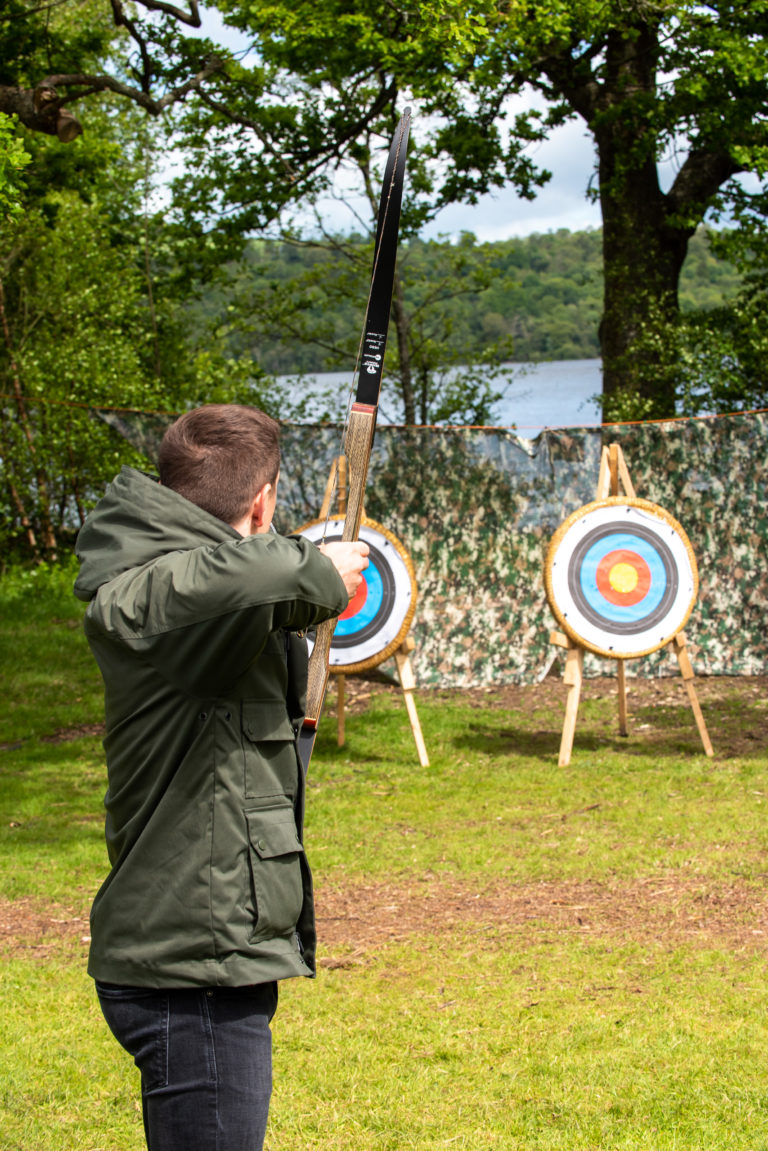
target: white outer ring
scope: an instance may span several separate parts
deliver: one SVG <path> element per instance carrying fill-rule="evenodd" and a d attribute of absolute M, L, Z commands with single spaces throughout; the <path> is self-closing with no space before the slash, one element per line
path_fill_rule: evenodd
<path fill-rule="evenodd" d="M 662 646 L 673 638 L 684 624 L 696 592 L 696 577 L 691 564 L 688 549 L 677 531 L 669 521 L 642 508 L 627 504 L 614 504 L 590 510 L 566 531 L 551 560 L 550 577 L 553 597 L 569 627 L 589 645 L 614 655 L 629 656 Z M 634 521 L 649 526 L 667 545 L 677 566 L 678 584 L 676 596 L 663 619 L 642 632 L 624 635 L 600 627 L 585 617 L 573 600 L 568 585 L 569 566 L 574 551 L 588 533 L 599 527 L 625 518 L 630 531 Z"/>

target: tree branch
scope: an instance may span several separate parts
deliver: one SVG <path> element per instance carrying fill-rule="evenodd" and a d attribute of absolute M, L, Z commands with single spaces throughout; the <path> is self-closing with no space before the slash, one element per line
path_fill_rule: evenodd
<path fill-rule="evenodd" d="M 177 20 L 196 28 L 200 27 L 202 23 L 199 14 L 198 0 L 189 0 L 189 12 L 161 0 L 134 0 L 147 10 L 162 12 L 172 16 Z"/>
<path fill-rule="evenodd" d="M 21 123 L 29 129 L 58 137 L 61 142 L 69 143 L 82 133 L 82 126 L 70 112 L 62 107 L 62 102 L 53 88 L 42 82 L 36 89 L 21 89 L 0 85 L 0 111 L 8 115 L 16 115 Z"/>
<path fill-rule="evenodd" d="M 61 99 L 61 103 L 67 102 L 85 97 L 95 92 L 111 91 L 136 103 L 152 115 L 160 115 L 171 105 L 184 99 L 190 92 L 198 90 L 213 74 L 223 69 L 224 61 L 222 57 L 212 56 L 199 72 L 181 84 L 171 89 L 158 99 L 139 89 L 127 84 L 107 74 L 97 75 L 72 73 L 46 77 L 42 84 L 54 89 L 58 86 L 80 86 L 82 90 L 69 93 Z"/>
<path fill-rule="evenodd" d="M 82 126 L 73 114 L 65 108 L 64 104 L 100 92 L 110 91 L 139 105 L 151 115 L 159 116 L 170 106 L 182 100 L 192 91 L 198 91 L 211 76 L 223 68 L 224 60 L 213 55 L 196 75 L 157 98 L 142 90 L 127 84 L 107 74 L 97 75 L 77 73 L 48 76 L 33 89 L 23 89 L 0 85 L 0 112 L 17 116 L 20 122 L 29 129 L 56 136 L 62 143 L 69 143 L 82 133 Z M 73 90 L 59 95 L 59 87 Z"/>
<path fill-rule="evenodd" d="M 693 149 L 690 152 L 676 176 L 666 198 L 673 211 L 690 209 L 692 205 L 706 205 L 728 179 L 744 169 L 726 150 Z"/>
<path fill-rule="evenodd" d="M 154 70 L 152 61 L 147 44 L 147 39 L 134 21 L 127 16 L 123 7 L 121 0 L 111 0 L 114 23 L 116 27 L 122 26 L 127 29 L 133 41 L 137 44 L 142 64 L 140 76 L 142 91 L 147 95 L 151 90 L 151 86 Z"/>

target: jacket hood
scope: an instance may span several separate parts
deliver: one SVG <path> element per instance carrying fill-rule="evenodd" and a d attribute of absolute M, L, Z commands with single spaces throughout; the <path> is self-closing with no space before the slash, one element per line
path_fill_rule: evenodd
<path fill-rule="evenodd" d="M 171 489 L 160 485 L 158 477 L 124 466 L 87 519 L 78 535 L 75 550 L 80 563 L 80 571 L 74 586 L 75 596 L 84 601 L 91 601 L 101 586 L 127 570 L 138 567 L 164 554 L 241 538 L 235 529 L 189 501 Z"/>

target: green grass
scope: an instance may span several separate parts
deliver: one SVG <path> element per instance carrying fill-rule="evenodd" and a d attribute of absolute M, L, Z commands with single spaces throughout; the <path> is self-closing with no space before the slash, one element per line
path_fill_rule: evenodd
<path fill-rule="evenodd" d="M 540 908 L 531 920 L 438 918 L 398 939 L 363 940 L 363 954 L 343 967 L 322 968 L 318 980 L 284 983 L 274 1027 L 275 1087 L 266 1151 L 373 1151 L 412 1148 L 677 1151 L 768 1150 L 768 1013 L 765 954 L 748 928 L 730 939 L 704 930 L 668 935 L 642 924 L 558 922 Z M 708 759 L 700 751 L 689 710 L 666 703 L 634 719 L 654 724 L 655 740 L 615 736 L 615 700 L 584 700 L 571 766 L 556 767 L 563 703 L 514 711 L 452 695 L 420 693 L 418 707 L 432 766 L 420 769 L 402 702 L 395 692 L 374 696 L 367 714 L 348 717 L 346 747 L 336 748 L 334 719 L 326 715 L 311 767 L 307 835 L 319 891 L 421 885 L 443 893 L 523 888 L 535 884 L 590 884 L 630 893 L 643 884 L 679 884 L 681 915 L 696 897 L 737 888 L 762 908 L 768 861 L 768 753 L 757 741 L 751 754 Z M 38 911 L 53 905 L 61 918 L 83 914 L 106 869 L 100 814 L 105 777 L 99 738 L 90 736 L 49 743 L 51 732 L 100 721 L 101 685 L 78 626 L 82 609 L 69 595 L 71 571 L 0 580 L 0 665 L 6 697 L 0 749 L 0 893 Z M 78 929 L 65 938 L 32 938 L 5 953 L 2 966 L 0 1150 L 14 1151 L 139 1151 L 143 1146 L 135 1070 L 106 1030 L 85 970 L 86 945 Z M 717 752 L 719 734 L 765 706 L 736 679 L 718 708 L 704 709 Z M 706 928 L 709 903 L 696 904 Z"/>
<path fill-rule="evenodd" d="M 80 628 L 84 605 L 75 600 L 71 590 L 77 569 L 70 564 L 58 568 L 15 572 L 0 578 L 0 664 L 7 705 L 0 713 L 0 745 L 51 733 L 60 727 L 72 727 L 98 721 L 102 697 L 101 684 Z"/>
<path fill-rule="evenodd" d="M 766 1041 L 762 960 L 739 965 L 740 976 L 754 985 L 723 995 L 734 969 L 732 958 L 713 953 L 643 953 L 594 941 L 529 948 L 521 937 L 513 946 L 478 951 L 472 935 L 452 937 L 447 962 L 445 940 L 421 939 L 408 949 L 394 950 L 360 975 L 330 972 L 319 995 L 311 988 L 290 988 L 275 1028 L 277 1061 L 290 1066 L 290 1081 L 277 1087 L 272 1147 L 487 1148 L 755 1148 L 768 1146 L 768 1101 L 762 1064 Z M 299 1084 L 305 1102 L 297 1114 L 291 1099 Z M 695 993 L 684 985 L 695 974 Z"/>
<path fill-rule="evenodd" d="M 760 879 L 768 868 L 768 827 L 765 816 L 766 753 L 762 748 L 751 758 L 710 760 L 698 749 L 692 715 L 685 707 L 666 720 L 674 724 L 671 735 L 650 752 L 637 734 L 630 743 L 613 735 L 615 703 L 611 698 L 585 706 L 570 767 L 556 767 L 563 710 L 552 708 L 548 715 L 476 710 L 456 698 L 448 702 L 422 695 L 418 707 L 432 761 L 430 769 L 418 770 L 402 702 L 394 694 L 374 700 L 373 713 L 347 724 L 347 745 L 339 752 L 333 745 L 333 724 L 321 731 L 320 749 L 312 763 L 308 827 L 322 835 L 323 867 L 374 876 L 425 869 L 506 877 L 512 882 L 554 878 L 633 876 L 661 869 L 682 869 L 701 876 L 733 874 Z M 594 711 L 608 732 L 596 737 Z"/>

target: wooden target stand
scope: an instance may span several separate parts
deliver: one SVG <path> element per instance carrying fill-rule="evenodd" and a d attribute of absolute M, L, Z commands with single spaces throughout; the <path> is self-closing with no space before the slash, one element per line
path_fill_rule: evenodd
<path fill-rule="evenodd" d="M 340 748 L 345 743 L 345 680 L 351 674 L 361 674 L 378 666 L 391 656 L 395 659 L 399 683 L 403 696 L 421 767 L 429 767 L 429 760 L 416 708 L 414 693 L 416 682 L 409 655 L 415 649 L 415 642 L 410 634 L 406 634 L 393 651 L 387 649 L 349 667 L 336 668 L 331 664 L 329 671 L 336 678 L 337 698 L 337 743 Z M 323 520 L 328 519 L 335 488 L 337 494 L 337 509 L 340 516 L 346 512 L 347 498 L 347 461 L 345 455 L 339 455 L 332 463 L 318 519 Z M 363 514 L 362 525 L 366 522 Z"/>
<path fill-rule="evenodd" d="M 558 761 L 559 766 L 566 766 L 570 763 L 583 678 L 584 651 L 590 649 L 571 636 L 554 629 L 550 634 L 550 642 L 566 650 L 566 659 L 563 681 L 568 688 L 565 714 Z M 596 496 L 597 501 L 622 494 L 632 499 L 637 497 L 621 447 L 616 443 L 603 447 Z M 688 654 L 685 636 L 681 627 L 666 646 L 676 656 L 705 753 L 709 758 L 714 754 L 694 684 L 694 671 Z M 621 736 L 628 736 L 625 658 L 612 657 L 617 659 L 619 730 Z"/>

